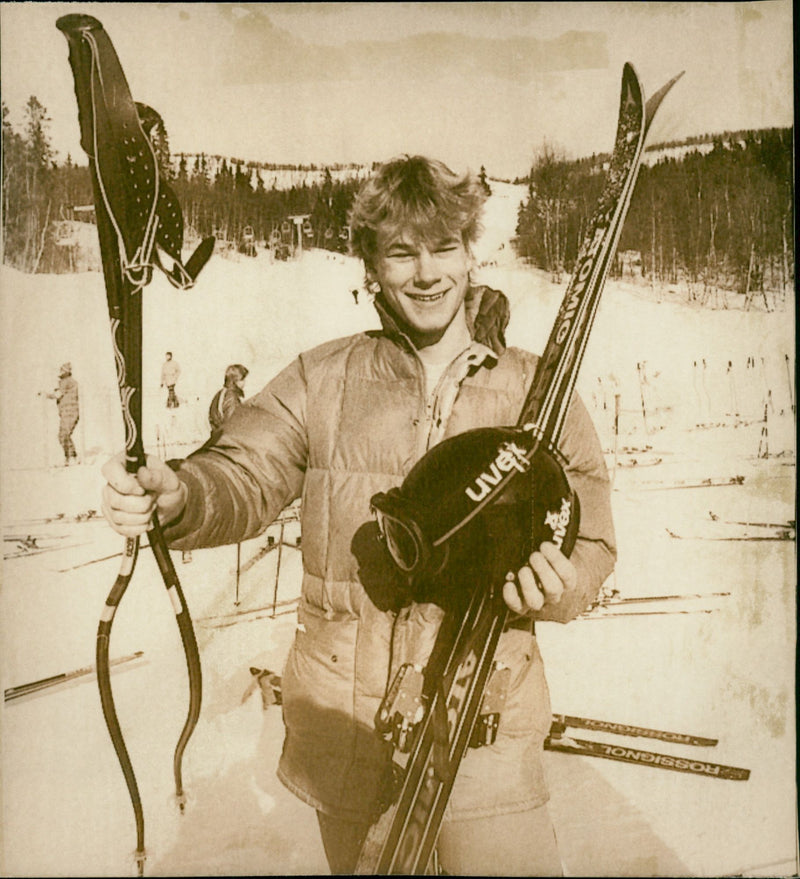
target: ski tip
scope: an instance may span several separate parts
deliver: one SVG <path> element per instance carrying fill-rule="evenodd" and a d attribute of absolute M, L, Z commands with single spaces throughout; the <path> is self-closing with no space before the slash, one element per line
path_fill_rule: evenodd
<path fill-rule="evenodd" d="M 641 82 L 635 68 L 631 62 L 625 62 L 623 67 L 622 80 L 622 87 L 623 99 L 629 99 L 632 92 L 636 95 L 637 100 L 641 100 L 643 93 Z"/>
<path fill-rule="evenodd" d="M 650 97 L 646 104 L 645 119 L 645 130 L 648 131 L 656 112 L 663 100 L 678 80 L 682 78 L 686 71 L 681 71 L 670 79 L 669 81 Z"/>
<path fill-rule="evenodd" d="M 635 77 L 638 81 L 638 75 L 632 62 L 626 61 L 623 66 L 623 76 L 630 76 Z"/>

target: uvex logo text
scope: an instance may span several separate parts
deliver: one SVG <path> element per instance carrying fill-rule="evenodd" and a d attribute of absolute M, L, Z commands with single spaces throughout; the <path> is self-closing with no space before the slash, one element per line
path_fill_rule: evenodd
<path fill-rule="evenodd" d="M 498 484 L 505 474 L 515 469 L 521 472 L 526 472 L 530 467 L 530 462 L 526 456 L 524 450 L 512 442 L 505 442 L 500 447 L 497 455 L 491 465 L 488 472 L 482 472 L 472 485 L 466 489 L 466 494 L 471 500 L 478 502 L 482 500 L 488 495 L 492 488 Z"/>
<path fill-rule="evenodd" d="M 552 541 L 559 549 L 562 546 L 570 520 L 571 510 L 571 504 L 569 498 L 562 498 L 561 507 L 559 511 L 547 512 L 545 516 L 544 524 L 551 529 L 553 534 Z"/>

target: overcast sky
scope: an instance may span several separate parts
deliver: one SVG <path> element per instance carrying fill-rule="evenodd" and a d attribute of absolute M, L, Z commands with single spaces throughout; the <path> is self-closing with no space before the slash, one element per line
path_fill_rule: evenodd
<path fill-rule="evenodd" d="M 34 93 L 49 111 L 53 144 L 63 159 L 68 152 L 84 161 L 78 142 L 77 114 L 65 39 L 55 27 L 56 18 L 69 12 L 89 12 L 103 23 L 117 50 L 135 99 L 152 105 L 165 119 L 173 152 L 203 152 L 263 161 L 300 163 L 369 162 L 418 151 L 441 158 L 458 170 L 485 165 L 490 175 L 524 175 L 544 140 L 575 157 L 609 149 L 613 142 L 622 64 L 632 61 L 649 95 L 681 69 L 687 72 L 657 116 L 650 142 L 730 129 L 791 125 L 793 112 L 791 0 L 740 3 L 555 2 L 198 4 L 184 3 L 0 3 L 2 96 L 18 126 L 26 99 Z"/>

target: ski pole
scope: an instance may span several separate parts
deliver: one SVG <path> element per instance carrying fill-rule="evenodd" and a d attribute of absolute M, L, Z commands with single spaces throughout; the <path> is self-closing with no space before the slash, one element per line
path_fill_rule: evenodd
<path fill-rule="evenodd" d="M 161 176 L 155 151 L 138 114 L 150 109 L 135 104 L 115 50 L 101 23 L 91 15 L 71 14 L 57 19 L 56 26 L 67 38 L 77 101 L 82 146 L 88 157 L 125 435 L 126 469 L 133 474 L 146 463 L 142 435 L 142 290 L 152 279 L 153 267 L 161 268 L 175 287 L 189 288 L 213 250 L 213 239 L 205 239 L 186 264 L 182 264 L 183 218 L 176 198 Z M 126 538 L 121 569 L 107 598 L 98 625 L 96 645 L 97 676 L 104 718 L 127 784 L 136 823 L 137 846 L 135 856 L 139 875 L 143 875 L 145 858 L 143 809 L 136 780 L 115 707 L 109 672 L 109 642 L 114 616 L 132 578 L 139 551 L 139 538 Z M 186 658 L 190 689 L 188 714 L 176 747 L 173 762 L 176 796 L 182 811 L 185 800 L 182 783 L 182 755 L 199 717 L 201 698 L 201 667 L 191 617 L 164 538 L 158 516 L 154 512 L 149 542 L 176 616 Z M 173 260 L 172 270 L 165 269 L 158 248 Z"/>
<path fill-rule="evenodd" d="M 284 543 L 284 533 L 285 525 L 284 521 L 280 521 L 280 530 L 277 549 L 276 572 L 274 585 L 273 604 L 273 611 L 272 615 L 274 618 L 277 605 L 278 590 L 279 584 L 280 570 L 282 554 L 282 550 Z"/>
<path fill-rule="evenodd" d="M 240 603 L 239 598 L 240 573 L 241 567 L 241 543 L 237 541 L 236 552 L 236 570 L 235 593 L 235 597 L 234 606 L 238 607 Z"/>
<path fill-rule="evenodd" d="M 645 434 L 649 434 L 650 432 L 648 426 L 644 390 L 643 376 L 644 364 L 641 362 L 637 362 L 637 370 L 639 377 L 640 394 L 641 404 Z"/>

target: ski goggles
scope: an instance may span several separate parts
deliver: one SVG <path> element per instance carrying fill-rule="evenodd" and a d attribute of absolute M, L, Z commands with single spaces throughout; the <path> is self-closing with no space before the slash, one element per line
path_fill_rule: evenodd
<path fill-rule="evenodd" d="M 415 575 L 425 572 L 435 573 L 445 564 L 447 553 L 439 549 L 440 542 L 430 540 L 424 533 L 420 524 L 423 519 L 418 505 L 402 497 L 398 488 L 394 488 L 387 492 L 374 495 L 371 500 L 371 510 L 376 520 L 380 539 L 384 543 L 397 567 L 407 575 Z M 433 572 L 429 570 L 434 567 L 434 560 L 438 561 Z"/>

